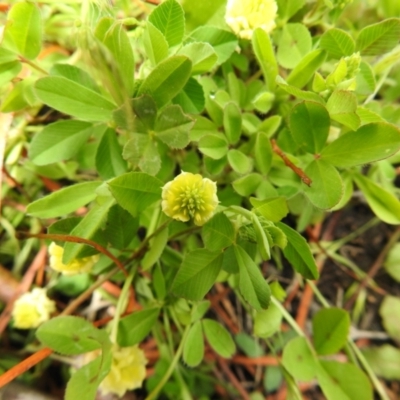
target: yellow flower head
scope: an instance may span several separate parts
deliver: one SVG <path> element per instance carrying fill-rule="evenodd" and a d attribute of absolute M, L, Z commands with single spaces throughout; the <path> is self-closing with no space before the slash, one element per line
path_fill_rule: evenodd
<path fill-rule="evenodd" d="M 253 30 L 259 27 L 270 33 L 275 27 L 275 20 L 278 8 L 275 0 L 228 0 L 226 9 L 225 20 L 232 30 L 240 37 L 246 39 L 252 39 Z"/>
<path fill-rule="evenodd" d="M 50 260 L 49 261 L 50 267 L 57 271 L 62 273 L 65 275 L 74 275 L 79 273 L 88 272 L 92 269 L 93 265 L 98 261 L 99 257 L 98 255 L 83 258 L 75 259 L 68 263 L 69 264 L 64 264 L 62 261 L 64 251 L 63 247 L 56 245 L 56 243 L 52 242 L 49 247 Z"/>
<path fill-rule="evenodd" d="M 99 387 L 103 394 L 114 393 L 121 397 L 124 395 L 127 390 L 132 390 L 141 387 L 142 383 L 146 376 L 146 370 L 145 366 L 147 362 L 143 351 L 138 346 L 124 347 L 120 347 L 114 343 L 112 351 L 112 363 L 110 372 L 101 383 Z"/>
<path fill-rule="evenodd" d="M 216 183 L 198 174 L 183 172 L 173 180 L 167 183 L 162 189 L 162 209 L 166 215 L 174 219 L 185 222 L 192 218 L 196 225 L 201 226 L 212 217 L 218 204 L 218 199 L 216 194 L 217 190 Z"/>
<path fill-rule="evenodd" d="M 41 288 L 34 288 L 33 290 L 22 295 L 15 301 L 12 312 L 15 327 L 21 329 L 26 329 L 37 328 L 42 323 L 50 319 L 50 314 L 56 310 L 55 302 L 49 299 L 46 294 L 46 290 Z"/>

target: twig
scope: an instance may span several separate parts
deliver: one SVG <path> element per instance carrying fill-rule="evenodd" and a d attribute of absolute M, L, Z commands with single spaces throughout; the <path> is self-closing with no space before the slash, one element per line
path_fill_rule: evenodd
<path fill-rule="evenodd" d="M 279 147 L 277 144 L 275 139 L 271 139 L 271 143 L 273 151 L 278 155 L 281 157 L 285 164 L 287 166 L 294 171 L 307 186 L 311 186 L 312 182 L 312 181 L 305 173 L 302 169 L 294 165 L 286 155 Z"/>
<path fill-rule="evenodd" d="M 346 303 L 344 307 L 346 309 L 351 308 L 360 292 L 363 289 L 367 286 L 369 281 L 377 274 L 383 263 L 387 255 L 390 250 L 400 237 L 400 225 L 394 232 L 390 239 L 376 259 L 369 271 L 367 275 L 361 282 L 352 296 Z"/>
<path fill-rule="evenodd" d="M 19 231 L 15 233 L 18 240 L 29 238 L 36 238 L 49 240 L 70 242 L 84 244 L 88 245 L 94 248 L 112 260 L 123 273 L 124 273 L 125 277 L 128 277 L 128 273 L 123 265 L 120 260 L 111 253 L 105 248 L 94 241 L 75 236 L 70 235 L 56 234 L 46 234 L 42 233 L 34 234 L 27 232 Z"/>
<path fill-rule="evenodd" d="M 217 361 L 221 368 L 232 384 L 240 394 L 242 399 L 245 400 L 250 400 L 250 397 L 239 381 L 230 369 L 225 360 L 220 357 L 217 357 Z"/>

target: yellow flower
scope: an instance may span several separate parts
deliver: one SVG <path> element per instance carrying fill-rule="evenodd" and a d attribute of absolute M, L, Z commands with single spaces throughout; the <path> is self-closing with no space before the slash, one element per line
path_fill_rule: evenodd
<path fill-rule="evenodd" d="M 275 0 L 228 0 L 225 17 L 225 21 L 238 36 L 245 39 L 252 39 L 253 30 L 259 27 L 270 33 L 275 27 L 275 20 L 278 8 Z"/>
<path fill-rule="evenodd" d="M 110 372 L 101 383 L 99 387 L 103 394 L 114 393 L 121 397 L 124 395 L 127 390 L 132 390 L 141 387 L 142 383 L 146 376 L 146 370 L 145 366 L 147 362 L 143 351 L 138 346 L 124 347 L 120 347 L 114 343 L 112 351 L 112 363 Z"/>
<path fill-rule="evenodd" d="M 33 290 L 22 295 L 15 301 L 12 312 L 15 327 L 21 329 L 26 329 L 37 328 L 42 323 L 50 319 L 50 314 L 56 310 L 55 302 L 47 297 L 45 289 L 39 288 L 34 288 Z"/>
<path fill-rule="evenodd" d="M 88 272 L 92 269 L 93 265 L 98 261 L 99 257 L 98 255 L 83 258 L 75 259 L 68 263 L 69 264 L 64 264 L 62 261 L 64 251 L 63 247 L 56 245 L 56 243 L 52 242 L 49 247 L 50 260 L 49 261 L 50 267 L 57 271 L 62 273 L 65 275 L 74 275 L 79 273 Z"/>
<path fill-rule="evenodd" d="M 212 217 L 218 204 L 218 199 L 216 194 L 217 190 L 216 183 L 198 174 L 183 172 L 173 180 L 167 183 L 162 189 L 162 209 L 166 215 L 174 219 L 185 222 L 192 218 L 196 225 L 201 226 Z"/>

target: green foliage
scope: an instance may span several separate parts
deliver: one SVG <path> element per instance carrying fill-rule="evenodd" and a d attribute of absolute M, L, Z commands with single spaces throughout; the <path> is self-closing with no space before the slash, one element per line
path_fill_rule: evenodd
<path fill-rule="evenodd" d="M 305 238 L 324 225 L 325 211 L 343 210 L 350 201 L 361 197 L 381 222 L 400 225 L 399 191 L 395 184 L 400 145 L 399 23 L 397 2 L 388 0 L 375 5 L 338 1 L 278 0 L 274 30 L 269 31 L 255 26 L 250 40 L 241 38 L 224 17 L 226 1 L 165 0 L 156 6 L 125 1 L 105 2 L 15 2 L 4 17 L 4 36 L 0 48 L 0 74 L 2 123 L 9 134 L 5 146 L 4 169 L 1 265 L 15 264 L 15 276 L 21 276 L 23 264 L 34 259 L 41 243 L 35 238 L 22 245 L 14 238 L 16 230 L 57 234 L 57 244 L 64 246 L 63 263 L 98 253 L 97 248 L 70 241 L 73 236 L 93 241 L 106 250 L 90 274 L 46 279 L 52 296 L 88 296 L 105 274 L 108 282 L 99 292 L 117 306 L 109 329 L 99 329 L 79 317 L 55 317 L 41 325 L 35 334 L 42 344 L 68 357 L 95 350 L 102 354 L 73 374 L 66 388 L 66 399 L 92 400 L 111 365 L 111 342 L 127 348 L 153 338 L 160 357 L 147 387 L 153 390 L 149 398 L 213 398 L 207 363 L 212 352 L 229 359 L 235 352 L 235 341 L 247 356 L 263 356 L 265 352 L 282 353 L 282 364 L 264 375 L 265 390 L 276 390 L 285 378 L 288 399 L 301 399 L 296 381 L 317 381 L 327 400 L 373 399 L 370 381 L 354 359 L 359 360 L 383 400 L 382 389 L 374 373 L 386 379 L 400 379 L 397 349 L 388 345 L 364 350 L 365 359 L 349 350 L 350 313 L 340 308 L 323 308 L 313 316 L 310 342 L 282 305 L 291 278 L 317 281 L 319 274 L 315 258 L 336 257 L 334 247 L 323 241 L 310 245 Z M 163 214 L 170 200 L 165 192 L 180 171 L 201 175 L 216 184 L 218 203 L 202 226 L 194 225 L 179 207 L 181 203 L 204 211 L 203 187 L 189 183 L 172 193 L 176 221 Z M 229 332 L 223 324 L 210 319 L 223 296 L 241 304 L 250 332 Z M 393 340 L 399 341 L 398 299 L 388 294 L 379 308 L 384 328 Z M 395 280 L 400 281 L 398 246 L 393 247 L 386 260 L 385 269 Z M 351 273 L 364 283 L 357 302 L 376 282 L 367 282 L 356 266 Z M 348 359 L 345 363 L 326 359 L 345 348 Z M 112 270 L 115 257 L 123 265 L 129 278 Z M 106 287 L 122 286 L 119 298 L 104 293 Z M 284 333 L 281 325 L 284 318 L 294 329 Z M 28 345 L 32 337 L 9 336 Z M 227 384 L 227 397 L 236 397 Z M 343 269 L 351 265 L 340 258 Z"/>
<path fill-rule="evenodd" d="M 319 355 L 326 355 L 335 353 L 341 349 L 346 343 L 349 332 L 350 324 L 350 319 L 348 314 L 343 310 L 337 308 L 321 309 L 313 318 L 314 347 Z"/>

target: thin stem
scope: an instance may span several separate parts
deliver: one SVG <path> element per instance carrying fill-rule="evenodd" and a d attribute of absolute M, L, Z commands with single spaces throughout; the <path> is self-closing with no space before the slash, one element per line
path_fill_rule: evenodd
<path fill-rule="evenodd" d="M 136 272 L 136 268 L 132 268 L 131 272 L 130 272 L 128 277 L 125 281 L 120 295 L 118 301 L 113 321 L 112 329 L 110 338 L 113 343 L 117 343 L 118 325 L 119 325 L 120 317 L 123 311 L 125 304 L 127 304 L 128 293 L 133 279 Z"/>
<path fill-rule="evenodd" d="M 279 147 L 277 144 L 275 139 L 271 139 L 271 143 L 273 151 L 279 156 L 281 157 L 285 164 L 287 166 L 291 169 L 292 169 L 294 173 L 298 175 L 302 181 L 304 183 L 308 186 L 311 186 L 312 182 L 312 181 L 305 173 L 301 168 L 297 167 Z"/>
<path fill-rule="evenodd" d="M 304 333 L 300 327 L 294 319 L 287 311 L 281 303 L 273 296 L 271 296 L 271 302 L 279 309 L 282 314 L 284 318 L 298 335 L 302 337 L 306 337 Z"/>
<path fill-rule="evenodd" d="M 117 268 L 115 268 L 102 277 L 97 280 L 93 285 L 80 295 L 71 302 L 60 314 L 61 315 L 69 315 L 73 313 L 79 306 L 82 303 L 87 300 L 92 293 L 105 282 L 109 280 L 112 276 L 118 272 L 120 270 Z"/>
<path fill-rule="evenodd" d="M 369 376 L 375 388 L 379 395 L 382 400 L 390 400 L 390 399 L 381 383 L 374 372 L 371 368 L 364 356 L 355 343 L 351 340 L 347 342 L 356 355 L 361 364 Z"/>
<path fill-rule="evenodd" d="M 43 69 L 33 62 L 21 56 L 19 58 L 21 62 L 27 64 L 38 71 L 45 75 L 48 75 L 48 72 Z"/>
<path fill-rule="evenodd" d="M 369 376 L 376 390 L 379 394 L 382 400 L 390 400 L 381 383 L 374 372 L 369 365 L 367 361 L 362 353 L 350 337 L 348 340 L 348 345 L 354 353 L 364 369 Z M 308 281 L 308 283 L 320 301 L 322 305 L 326 308 L 330 308 L 329 304 L 318 289 L 313 282 Z"/>
<path fill-rule="evenodd" d="M 129 259 L 128 261 L 130 261 L 141 258 L 146 249 L 148 244 L 150 240 L 154 237 L 169 225 L 172 220 L 168 220 L 161 225 L 150 235 L 143 240 L 139 247 L 132 255 Z"/>
<path fill-rule="evenodd" d="M 70 242 L 84 244 L 88 245 L 94 248 L 112 260 L 123 273 L 124 273 L 125 277 L 128 277 L 128 273 L 120 260 L 111 253 L 105 248 L 94 241 L 75 236 L 70 235 L 56 234 L 49 234 L 41 233 L 35 234 L 21 231 L 17 231 L 16 234 L 17 239 L 33 238 L 31 237 L 50 240 Z"/>
<path fill-rule="evenodd" d="M 322 294 L 319 290 L 317 286 L 315 285 L 313 281 L 307 281 L 307 283 L 311 288 L 314 293 L 320 302 L 325 308 L 329 308 L 331 307 L 327 300 L 326 300 Z"/>
<path fill-rule="evenodd" d="M 183 349 L 184 343 L 189 332 L 190 326 L 191 325 L 187 325 L 184 332 L 179 346 L 172 361 L 167 371 L 163 377 L 152 391 L 146 398 L 145 400 L 152 400 L 157 398 L 158 394 L 169 379 L 174 371 L 175 368 L 181 356 Z"/>

